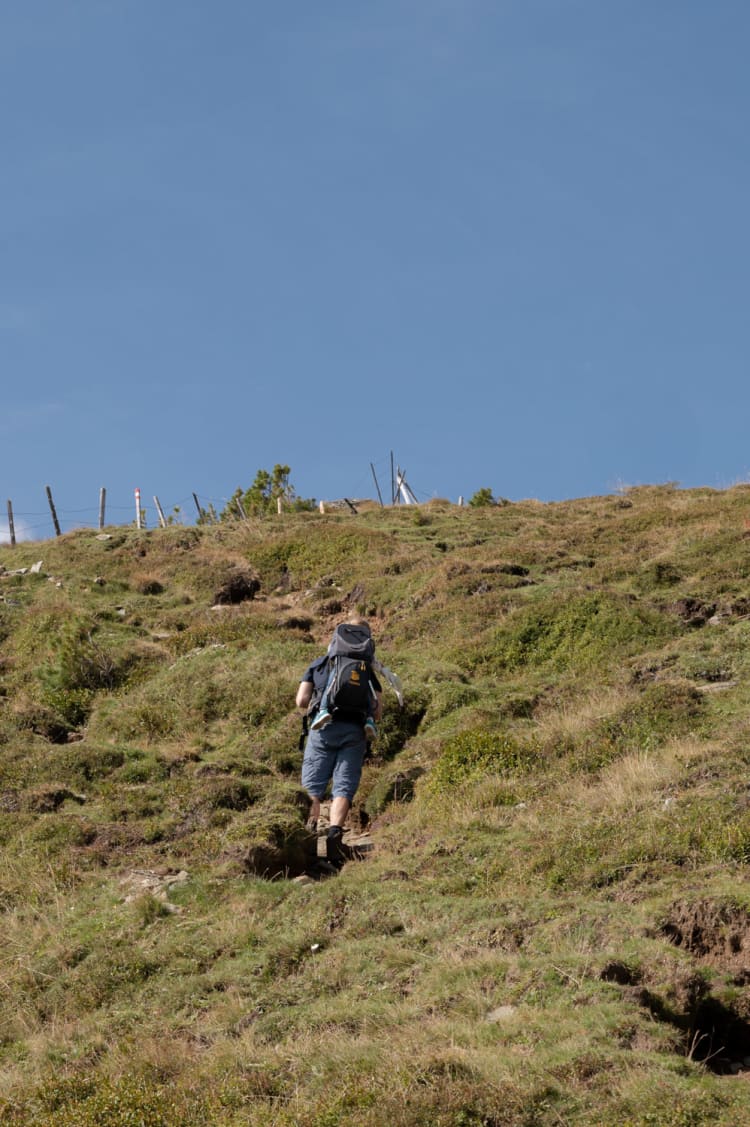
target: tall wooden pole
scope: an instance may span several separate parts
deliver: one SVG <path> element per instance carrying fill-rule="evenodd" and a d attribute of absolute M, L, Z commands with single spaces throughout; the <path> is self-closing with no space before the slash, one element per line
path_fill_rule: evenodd
<path fill-rule="evenodd" d="M 11 499 L 7 501 L 8 524 L 10 539 L 10 543 L 13 548 L 16 544 L 16 543 L 13 512 Z"/>
<path fill-rule="evenodd" d="M 198 512 L 199 518 L 203 518 L 205 515 L 203 510 L 200 504 L 197 496 L 195 492 L 193 492 L 192 495 Z"/>
<path fill-rule="evenodd" d="M 55 507 L 53 500 L 50 486 L 46 485 L 46 493 L 51 513 L 56 535 L 58 538 L 61 534 L 61 531 Z"/>
<path fill-rule="evenodd" d="M 370 464 L 372 473 L 376 487 L 378 497 L 381 507 L 384 507 L 381 493 L 379 485 L 374 466 L 371 462 Z"/>
<path fill-rule="evenodd" d="M 159 521 L 162 528 L 167 528 L 167 523 L 161 506 L 158 498 L 155 494 L 153 498 L 155 506 L 157 510 Z"/>
<path fill-rule="evenodd" d="M 391 504 L 395 504 L 396 493 L 395 489 L 394 468 L 394 463 L 393 450 L 390 453 L 391 482 Z"/>
<path fill-rule="evenodd" d="M 105 520 L 106 487 L 100 487 L 99 512 L 99 521 L 98 526 L 100 531 L 104 528 Z"/>

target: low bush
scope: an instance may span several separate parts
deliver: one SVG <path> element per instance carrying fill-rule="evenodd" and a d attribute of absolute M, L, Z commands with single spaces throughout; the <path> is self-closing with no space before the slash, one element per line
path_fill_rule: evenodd
<path fill-rule="evenodd" d="M 472 663 L 479 667 L 488 665 L 500 671 L 510 672 L 525 667 L 548 667 L 557 671 L 564 671 L 574 666 L 578 669 L 612 664 L 646 647 L 673 638 L 680 628 L 665 615 L 629 599 L 598 592 L 584 593 L 542 595 L 528 605 L 519 607 L 495 633 L 494 638 L 476 653 Z"/>
<path fill-rule="evenodd" d="M 475 729 L 460 733 L 448 741 L 430 772 L 428 785 L 431 792 L 445 795 L 461 784 L 489 774 L 510 774 L 528 771 L 537 759 L 537 753 L 533 746 L 517 739 L 506 732 L 490 732 L 483 729 Z"/>

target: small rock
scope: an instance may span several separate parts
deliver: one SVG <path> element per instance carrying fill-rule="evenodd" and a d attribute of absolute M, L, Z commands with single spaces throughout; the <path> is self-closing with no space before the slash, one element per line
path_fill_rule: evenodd
<path fill-rule="evenodd" d="M 99 534 L 94 538 L 100 541 L 107 541 L 112 538 L 110 534 Z"/>
<path fill-rule="evenodd" d="M 171 886 L 177 884 L 181 884 L 187 882 L 189 879 L 188 871 L 182 870 L 175 875 L 167 877 L 167 884 Z"/>
<path fill-rule="evenodd" d="M 310 950 L 314 953 L 320 950 L 322 946 L 318 943 L 311 945 Z"/>
<path fill-rule="evenodd" d="M 487 1016 L 487 1021 L 491 1023 L 497 1023 L 506 1020 L 515 1014 L 517 1007 L 510 1005 L 502 1005 L 489 1012 Z"/>
<path fill-rule="evenodd" d="M 105 579 L 101 576 L 97 576 L 94 580 L 94 584 L 100 586 L 105 586 Z"/>
<path fill-rule="evenodd" d="M 302 874 L 292 879 L 292 883 L 303 886 L 314 885 L 315 881 L 308 874 Z"/>
<path fill-rule="evenodd" d="M 42 565 L 42 561 L 40 560 L 33 564 L 29 569 L 32 574 L 37 574 L 41 571 Z"/>

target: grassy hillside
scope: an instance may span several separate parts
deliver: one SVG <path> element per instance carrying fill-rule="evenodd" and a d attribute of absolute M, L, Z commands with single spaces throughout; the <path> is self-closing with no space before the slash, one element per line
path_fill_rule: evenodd
<path fill-rule="evenodd" d="M 288 1127 L 632 1125 L 668 1127 L 746 1122 L 750 1100 L 750 676 L 750 488 L 680 491 L 665 485 L 558 504 L 522 503 L 462 510 L 448 504 L 325 515 L 305 513 L 212 527 L 73 532 L 54 541 L 0 549 L 0 1120 L 10 1125 Z M 351 820 L 372 836 L 374 850 L 330 880 L 294 880 L 312 868 L 316 843 L 306 832 L 294 696 L 299 676 L 341 618 L 355 611 L 370 617 L 382 659 L 402 676 L 408 700 L 402 711 L 392 696 Z"/>

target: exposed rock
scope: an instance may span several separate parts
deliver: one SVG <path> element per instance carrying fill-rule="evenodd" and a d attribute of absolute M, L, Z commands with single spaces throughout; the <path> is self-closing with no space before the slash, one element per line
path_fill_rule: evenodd
<path fill-rule="evenodd" d="M 130 904 L 145 893 L 149 893 L 164 903 L 165 907 L 169 912 L 179 912 L 179 907 L 166 903 L 170 890 L 174 887 L 178 887 L 188 882 L 190 876 L 186 870 L 175 872 L 171 870 L 145 870 L 135 869 L 129 871 L 121 878 L 120 883 L 127 891 L 124 902 Z"/>

